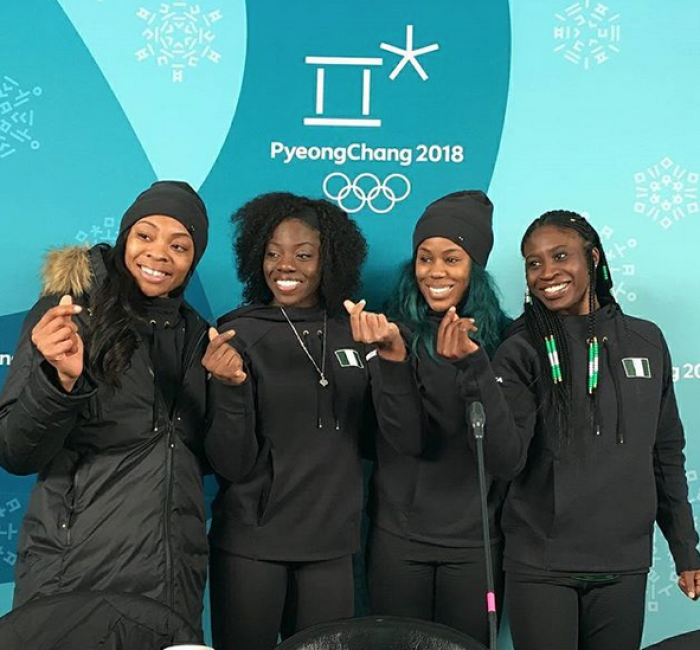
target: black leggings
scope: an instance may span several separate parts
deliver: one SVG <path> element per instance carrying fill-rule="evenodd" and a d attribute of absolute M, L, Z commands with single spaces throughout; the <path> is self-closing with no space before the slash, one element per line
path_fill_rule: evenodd
<path fill-rule="evenodd" d="M 374 528 L 370 534 L 367 556 L 367 580 L 371 614 L 408 617 L 437 622 L 461 631 L 487 646 L 489 641 L 486 605 L 486 581 L 483 549 L 474 550 L 473 559 L 469 561 L 421 561 L 406 559 L 406 540 Z M 503 590 L 502 557 L 499 547 L 494 545 L 493 558 L 497 606 L 500 613 Z"/>
<path fill-rule="evenodd" d="M 562 577 L 535 577 L 508 572 L 506 576 L 506 599 L 512 637 L 515 650 L 639 650 L 643 631 L 645 595 L 647 574 L 624 575 L 610 581 L 598 582 Z"/>
<path fill-rule="evenodd" d="M 350 555 L 330 560 L 311 562 L 278 562 L 255 560 L 230 554 L 216 548 L 211 548 L 210 596 L 211 600 L 213 643 L 216 650 L 270 650 L 276 645 L 279 631 L 284 628 L 284 637 L 319 623 L 353 616 L 353 584 L 352 559 Z"/>

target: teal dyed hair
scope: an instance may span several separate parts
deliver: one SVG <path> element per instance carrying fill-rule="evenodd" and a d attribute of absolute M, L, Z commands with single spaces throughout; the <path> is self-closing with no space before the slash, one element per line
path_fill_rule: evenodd
<path fill-rule="evenodd" d="M 471 337 L 492 357 L 497 348 L 505 337 L 505 333 L 512 321 L 505 313 L 500 304 L 499 293 L 493 279 L 485 269 L 474 262 L 471 268 L 469 286 L 465 296 L 457 306 L 458 316 L 473 318 L 478 329 Z M 438 326 L 430 317 L 430 309 L 418 287 L 415 276 L 415 260 L 409 260 L 401 268 L 396 288 L 387 304 L 387 315 L 393 320 L 403 324 L 410 329 L 413 335 L 411 343 L 412 348 L 415 353 L 419 345 L 423 345 L 434 358 L 435 356 L 435 336 Z"/>

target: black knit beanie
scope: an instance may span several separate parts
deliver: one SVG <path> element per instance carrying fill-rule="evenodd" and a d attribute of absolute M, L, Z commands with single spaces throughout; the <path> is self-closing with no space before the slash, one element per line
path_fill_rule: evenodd
<path fill-rule="evenodd" d="M 181 223 L 191 235 L 194 243 L 193 271 L 206 249 L 208 238 L 208 218 L 205 205 L 200 197 L 188 183 L 180 181 L 159 181 L 152 184 L 150 188 L 138 195 L 134 202 L 126 211 L 121 221 L 119 234 L 121 235 L 142 218 L 152 215 L 162 215 L 172 217 Z"/>
<path fill-rule="evenodd" d="M 485 193 L 479 190 L 466 190 L 449 194 L 435 201 L 428 206 L 416 224 L 413 235 L 413 247 L 414 253 L 423 240 L 433 237 L 443 237 L 453 241 L 465 250 L 476 264 L 485 267 L 494 242 L 492 226 L 493 205 Z"/>

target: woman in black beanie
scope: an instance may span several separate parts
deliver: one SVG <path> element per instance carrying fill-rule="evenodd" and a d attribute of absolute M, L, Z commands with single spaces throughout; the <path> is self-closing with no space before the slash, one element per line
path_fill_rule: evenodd
<path fill-rule="evenodd" d="M 201 613 L 207 561 L 204 500 L 202 482 L 203 442 L 209 371 L 218 383 L 243 381 L 226 335 L 217 335 L 183 299 L 184 289 L 207 245 L 208 218 L 203 201 L 187 183 L 162 181 L 140 194 L 124 215 L 114 248 L 102 243 L 92 248 L 71 248 L 50 252 L 44 271 L 44 294 L 27 316 L 0 402 L 0 466 L 14 475 L 39 474 L 21 531 L 16 569 L 15 607 L 35 598 L 70 591 L 130 592 L 153 598 L 173 608 L 201 635 Z"/>
<path fill-rule="evenodd" d="M 491 202 L 482 191 L 463 191 L 450 194 L 430 204 L 416 224 L 413 237 L 413 258 L 404 265 L 387 314 L 408 330 L 414 374 L 423 412 L 423 449 L 419 457 L 400 453 L 380 439 L 377 444 L 377 459 L 372 486 L 371 512 L 372 524 L 367 555 L 369 599 L 372 613 L 426 619 L 455 627 L 487 645 L 486 585 L 477 466 L 457 367 L 441 356 L 444 339 L 454 336 L 466 337 L 472 331 L 475 341 L 490 355 L 494 353 L 510 321 L 503 313 L 492 281 L 485 268 L 493 243 Z M 498 600 L 502 592 L 501 539 L 497 521 L 504 485 L 490 481 L 488 497 Z"/>

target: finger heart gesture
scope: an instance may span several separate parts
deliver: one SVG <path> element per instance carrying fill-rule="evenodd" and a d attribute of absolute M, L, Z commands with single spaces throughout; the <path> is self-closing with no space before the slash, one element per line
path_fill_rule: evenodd
<path fill-rule="evenodd" d="M 390 361 L 404 361 L 407 355 L 404 342 L 397 325 L 387 319 L 385 315 L 363 311 L 367 303 L 364 299 L 356 303 L 346 299 L 344 305 L 350 317 L 350 324 L 354 341 L 376 346 L 379 355 Z"/>
<path fill-rule="evenodd" d="M 457 314 L 454 306 L 447 310 L 439 326 L 437 334 L 436 353 L 446 359 L 453 361 L 461 359 L 478 350 L 479 346 L 470 338 L 469 334 L 478 330 L 473 319 L 468 318 L 460 318 Z"/>
<path fill-rule="evenodd" d="M 239 386 L 246 380 L 247 375 L 243 369 L 243 361 L 240 355 L 228 342 L 235 336 L 235 330 L 228 330 L 220 335 L 216 329 L 212 327 L 208 330 L 209 342 L 201 363 L 211 374 L 217 380 L 229 385 Z"/>
<path fill-rule="evenodd" d="M 73 304 L 71 295 L 64 295 L 60 300 L 59 305 L 48 310 L 42 317 L 32 330 L 31 339 L 36 348 L 48 363 L 56 369 L 61 384 L 66 391 L 70 392 L 83 371 L 83 359 L 84 345 L 77 326 L 72 317 L 82 312 L 82 306 Z"/>

